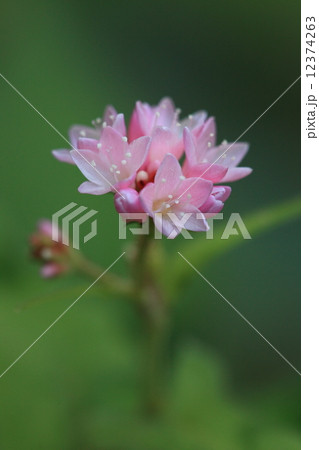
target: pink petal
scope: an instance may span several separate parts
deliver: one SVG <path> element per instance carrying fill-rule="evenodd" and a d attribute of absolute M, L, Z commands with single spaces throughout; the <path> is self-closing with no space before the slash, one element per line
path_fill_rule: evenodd
<path fill-rule="evenodd" d="M 191 213 L 186 215 L 181 206 L 177 206 L 172 209 L 170 213 L 164 214 L 156 213 L 154 217 L 154 223 L 156 227 L 162 234 L 166 235 L 169 239 L 173 239 L 184 229 L 192 231 L 207 231 L 209 228 L 204 216 L 200 211 L 200 210 L 193 206 L 190 206 L 188 212 Z M 185 224 L 183 218 L 187 217 Z"/>
<path fill-rule="evenodd" d="M 178 140 L 176 136 L 172 131 L 167 128 L 161 127 L 157 127 L 153 133 L 150 148 L 148 160 L 151 161 L 156 161 L 154 160 L 162 161 L 165 155 L 168 153 L 174 154 L 178 159 L 181 155 L 181 152 L 176 145 Z"/>
<path fill-rule="evenodd" d="M 101 186 L 104 186 L 107 190 L 107 192 L 110 191 L 116 182 L 114 174 L 110 173 L 108 169 L 107 161 L 102 159 L 100 154 L 96 154 L 96 153 L 89 150 L 72 150 L 71 155 L 75 163 L 86 178 L 94 184 Z"/>
<path fill-rule="evenodd" d="M 198 161 L 197 155 L 195 138 L 194 137 L 188 128 L 184 128 L 183 134 L 185 151 L 187 163 L 188 163 L 188 167 L 197 164 L 199 160 Z"/>
<path fill-rule="evenodd" d="M 116 117 L 112 126 L 112 128 L 122 135 L 122 136 L 126 136 L 126 127 L 125 123 L 124 116 L 123 114 L 118 114 Z"/>
<path fill-rule="evenodd" d="M 213 148 L 207 153 L 206 157 L 210 162 L 220 164 L 224 166 L 229 168 L 236 167 L 241 161 L 247 153 L 249 148 L 249 144 L 245 143 L 224 143 L 219 146 Z"/>
<path fill-rule="evenodd" d="M 171 239 L 174 239 L 181 231 L 181 230 L 177 228 L 174 224 L 167 216 L 160 214 L 156 214 L 154 218 L 154 223 L 156 228 L 164 235 Z"/>
<path fill-rule="evenodd" d="M 154 116 L 154 114 L 151 107 L 147 103 L 143 103 L 139 101 L 138 101 L 135 108 L 136 112 L 136 117 L 138 125 L 138 127 L 141 131 L 141 135 L 145 135 L 149 134 L 152 128 Z"/>
<path fill-rule="evenodd" d="M 210 148 L 215 146 L 216 138 L 216 128 L 215 119 L 212 117 L 206 121 L 201 130 L 196 140 L 197 144 L 197 161 L 202 162 L 205 157 L 207 152 Z"/>
<path fill-rule="evenodd" d="M 199 111 L 195 113 L 192 113 L 194 114 L 188 116 L 188 118 L 184 119 L 180 122 L 182 127 L 186 127 L 193 131 L 196 134 L 204 123 L 207 116 L 207 113 L 204 111 Z"/>
<path fill-rule="evenodd" d="M 245 177 L 249 175 L 252 171 L 252 169 L 247 167 L 236 167 L 234 168 L 230 168 L 227 173 L 223 178 L 221 181 L 223 182 L 227 182 L 236 181 Z"/>
<path fill-rule="evenodd" d="M 213 186 L 211 182 L 200 178 L 189 178 L 183 181 L 182 181 L 175 194 L 176 199 L 178 199 L 182 204 L 184 203 L 192 205 L 198 208 L 205 202 L 210 195 L 212 191 Z"/>
<path fill-rule="evenodd" d="M 192 214 L 188 219 L 185 224 L 185 229 L 192 231 L 200 232 L 207 231 L 209 230 L 209 226 L 204 215 L 199 211 L 201 210 L 197 210 L 192 213 Z"/>
<path fill-rule="evenodd" d="M 128 136 L 129 142 L 130 142 L 142 136 L 143 136 L 143 132 L 136 109 L 137 108 L 135 108 L 132 115 L 129 126 Z"/>
<path fill-rule="evenodd" d="M 116 117 L 117 117 L 117 112 L 113 106 L 111 105 L 107 105 L 104 112 L 103 118 L 103 122 L 107 122 L 105 123 L 109 126 L 112 126 Z"/>
<path fill-rule="evenodd" d="M 114 181 L 112 182 L 113 186 L 118 181 L 124 180 L 128 178 L 132 175 L 132 169 L 130 165 L 135 164 L 130 161 L 133 157 L 129 158 L 124 155 L 129 152 L 128 144 L 125 138 L 112 128 L 107 126 L 107 127 L 103 129 L 102 134 L 100 141 L 102 147 L 100 151 L 101 156 L 105 159 L 107 169 L 112 173 L 111 176 Z"/>
<path fill-rule="evenodd" d="M 128 144 L 121 134 L 119 132 L 108 126 L 103 128 L 100 140 L 103 150 L 108 156 L 113 163 L 117 164 L 120 160 L 123 155 L 127 152 Z"/>
<path fill-rule="evenodd" d="M 65 162 L 71 164 L 75 164 L 70 153 L 70 150 L 63 149 L 60 150 L 53 150 L 52 153 L 54 157 L 58 160 L 62 162 Z"/>
<path fill-rule="evenodd" d="M 158 169 L 161 163 L 161 161 L 157 159 L 157 160 L 150 161 L 147 165 L 147 171 L 149 175 L 151 178 L 154 177 L 154 176 Z"/>
<path fill-rule="evenodd" d="M 227 167 L 217 164 L 206 163 L 204 164 L 199 164 L 192 166 L 183 171 L 189 177 L 196 177 L 205 179 L 216 183 L 223 180 L 228 170 Z"/>
<path fill-rule="evenodd" d="M 220 200 L 223 202 L 225 202 L 229 197 L 231 193 L 231 188 L 228 186 L 214 186 L 213 189 L 212 193 L 215 198 L 215 199 Z"/>
<path fill-rule="evenodd" d="M 110 127 L 103 128 L 103 130 L 100 142 L 102 145 L 101 152 L 113 167 L 120 172 L 118 179 L 122 180 L 129 177 L 141 167 L 145 160 L 147 155 L 150 143 L 150 137 L 144 136 L 135 140 L 128 145 L 126 138 L 120 135 L 117 131 Z"/>
<path fill-rule="evenodd" d="M 145 161 L 148 154 L 151 140 L 149 136 L 144 136 L 137 139 L 130 143 L 128 150 L 123 156 L 126 161 L 127 161 L 127 165 L 131 172 L 136 171 L 142 166 Z"/>
<path fill-rule="evenodd" d="M 90 150 L 94 152 L 98 152 L 97 143 L 98 145 L 98 140 L 89 138 L 79 138 L 78 141 L 77 149 L 82 150 Z"/>
<path fill-rule="evenodd" d="M 182 173 L 180 165 L 175 156 L 170 154 L 166 154 L 162 162 L 159 167 L 157 172 L 155 176 L 155 199 L 166 199 L 168 195 L 174 193 L 182 178 Z"/>
<path fill-rule="evenodd" d="M 204 214 L 206 218 L 208 218 L 212 217 L 223 209 L 224 203 L 220 200 L 216 199 L 214 195 L 210 195 L 206 202 L 200 207 L 200 209 Z"/>
<path fill-rule="evenodd" d="M 159 113 L 159 116 L 156 122 L 156 126 L 165 127 L 171 127 L 176 116 L 176 111 L 175 106 L 173 102 L 169 97 L 164 97 L 159 103 L 158 107 L 154 108 L 154 113 Z"/>
<path fill-rule="evenodd" d="M 85 137 L 95 139 L 99 139 L 100 133 L 100 131 L 96 129 L 82 125 L 75 125 L 71 127 L 69 131 L 69 135 L 70 141 L 73 147 L 77 148 L 77 142 L 80 137 Z"/>
<path fill-rule="evenodd" d="M 96 195 L 101 195 L 109 192 L 111 190 L 110 189 L 104 186 L 100 185 L 87 181 L 88 182 L 84 182 L 79 186 L 78 190 L 80 193 Z"/>

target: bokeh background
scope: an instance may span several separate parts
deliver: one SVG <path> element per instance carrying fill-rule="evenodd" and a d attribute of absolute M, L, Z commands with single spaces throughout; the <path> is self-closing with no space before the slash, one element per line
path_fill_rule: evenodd
<path fill-rule="evenodd" d="M 93 289 L 0 380 L 1 405 L 0 444 L 1 449 L 214 450 L 293 450 L 299 448 L 299 376 L 196 274 L 182 294 L 174 315 L 174 329 L 170 347 L 171 369 L 168 383 L 172 400 L 165 417 L 157 421 L 146 420 L 139 413 L 141 338 L 138 319 L 130 307 L 118 299 L 104 298 Z M 299 2 L 288 0 L 245 1 L 185 0 L 157 1 L 113 1 L 11 0 L 1 4 L 1 72 L 64 136 L 72 123 L 89 124 L 110 103 L 128 116 L 138 98 L 153 104 L 168 94 L 185 115 L 204 108 L 217 119 L 218 140 L 235 140 L 299 75 Z M 77 189 L 83 178 L 79 171 L 52 158 L 51 149 L 65 147 L 65 142 L 0 78 L 1 108 L 1 252 L 0 351 L 1 373 L 65 309 L 89 283 L 77 277 L 46 281 L 39 279 L 38 267 L 28 256 L 28 237 L 40 217 L 47 217 L 72 201 L 99 211 L 99 235 L 85 246 L 85 253 L 106 267 L 121 253 L 123 243 L 117 239 L 118 218 L 113 208 L 111 196 L 96 197 L 78 194 Z M 295 367 L 300 368 L 299 255 L 299 222 L 292 221 L 249 241 L 203 268 L 203 273 Z M 300 87 L 298 82 L 244 137 L 251 147 L 245 163 L 255 169 L 251 176 L 233 185 L 233 192 L 224 210 L 225 216 L 236 210 L 244 217 L 252 211 L 293 197 L 299 193 L 299 129 Z M 181 240 L 164 243 L 168 251 L 177 252 Z M 114 271 L 126 271 L 122 261 Z"/>

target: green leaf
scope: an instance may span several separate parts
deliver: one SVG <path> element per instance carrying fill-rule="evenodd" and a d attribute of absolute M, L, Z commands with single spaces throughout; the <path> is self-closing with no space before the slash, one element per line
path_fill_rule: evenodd
<path fill-rule="evenodd" d="M 214 230 L 214 240 L 207 240 L 204 233 L 194 241 L 187 240 L 179 252 L 195 267 L 199 269 L 208 262 L 247 242 L 241 235 L 233 235 L 226 239 L 220 239 L 225 227 L 219 227 L 216 231 Z M 300 214 L 300 198 L 298 197 L 273 206 L 267 207 L 243 217 L 245 225 L 253 239 L 263 233 L 297 218 Z M 176 253 L 176 256 L 171 256 L 171 262 L 169 265 L 169 270 L 165 273 L 166 285 L 170 286 L 171 293 L 173 296 L 181 285 L 196 273 L 185 261 L 183 261 L 180 255 Z"/>

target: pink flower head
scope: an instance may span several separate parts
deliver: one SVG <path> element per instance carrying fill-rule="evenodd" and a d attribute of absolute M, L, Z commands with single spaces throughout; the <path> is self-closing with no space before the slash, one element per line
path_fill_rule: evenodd
<path fill-rule="evenodd" d="M 185 178 L 182 173 L 179 163 L 174 155 L 167 154 L 161 164 L 155 176 L 154 183 L 148 183 L 140 193 L 141 201 L 145 211 L 154 219 L 155 226 L 164 234 L 170 238 L 174 238 L 180 233 L 183 228 L 194 231 L 204 231 L 210 229 L 200 208 L 208 199 L 212 191 L 213 186 L 211 182 L 201 179 L 197 180 L 193 178 Z M 183 218 L 187 213 L 187 220 Z"/>
<path fill-rule="evenodd" d="M 57 230 L 58 241 L 53 241 L 52 238 L 54 225 L 48 220 L 41 220 L 38 224 L 36 232 L 30 236 L 31 252 L 33 257 L 42 263 L 41 271 L 41 275 L 46 278 L 50 278 L 61 274 L 65 272 L 69 269 L 69 248 L 62 243 L 62 235 L 61 230 Z"/>
<path fill-rule="evenodd" d="M 97 195 L 113 192 L 115 207 L 119 214 L 128 221 L 145 221 L 149 215 L 153 220 L 157 229 L 170 238 L 174 238 L 184 229 L 195 231 L 204 231 L 208 229 L 207 219 L 221 211 L 231 191 L 229 186 L 215 184 L 239 179 L 249 174 L 252 169 L 245 167 L 237 167 L 240 162 L 248 151 L 248 144 L 240 143 L 216 145 L 216 132 L 214 118 L 207 118 L 206 112 L 200 111 L 183 120 L 179 120 L 180 111 L 176 109 L 171 99 L 165 97 L 155 107 L 145 103 L 137 102 L 131 118 L 127 137 L 125 123 L 123 114 L 118 114 L 113 107 L 107 106 L 103 120 L 94 122 L 95 128 L 76 126 L 71 128 L 70 137 L 73 150 L 62 150 L 53 152 L 57 159 L 77 165 L 87 179 L 79 188 L 79 192 Z M 178 161 L 185 156 L 182 169 Z M 131 217 L 136 214 L 136 219 Z"/>
<path fill-rule="evenodd" d="M 186 159 L 183 167 L 184 173 L 188 176 L 195 176 L 210 180 L 214 182 L 226 182 L 235 181 L 247 176 L 252 172 L 252 169 L 247 167 L 237 167 L 248 151 L 249 145 L 246 143 L 228 143 L 225 141 L 220 145 L 216 147 L 216 132 L 214 119 L 210 118 L 206 122 L 197 136 L 185 127 L 184 134 L 184 139 Z M 224 173 L 221 177 L 221 175 L 224 168 Z"/>

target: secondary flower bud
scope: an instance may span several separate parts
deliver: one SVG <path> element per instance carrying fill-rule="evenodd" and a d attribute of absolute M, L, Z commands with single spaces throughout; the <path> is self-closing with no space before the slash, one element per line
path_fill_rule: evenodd
<path fill-rule="evenodd" d="M 45 278 L 51 278 L 61 274 L 69 270 L 69 263 L 70 249 L 62 243 L 62 235 L 60 229 L 58 232 L 58 241 L 52 241 L 52 232 L 54 225 L 48 220 L 42 220 L 38 223 L 36 232 L 30 236 L 31 253 L 34 258 L 41 262 L 42 265 L 40 271 L 41 275 Z"/>

